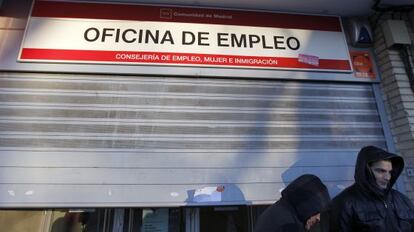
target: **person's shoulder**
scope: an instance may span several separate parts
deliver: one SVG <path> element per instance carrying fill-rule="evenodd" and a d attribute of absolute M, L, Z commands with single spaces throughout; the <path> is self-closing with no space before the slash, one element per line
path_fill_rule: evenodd
<path fill-rule="evenodd" d="M 285 203 L 281 200 L 280 200 L 267 207 L 263 212 L 260 217 L 265 218 L 279 218 L 276 216 L 282 212 L 286 214 L 291 212 L 290 211 L 287 207 Z M 277 222 L 277 220 L 273 220 L 273 222 Z"/>
<path fill-rule="evenodd" d="M 278 208 L 277 203 L 274 203 L 266 208 L 260 215 L 255 226 L 255 228 L 254 232 L 259 232 L 272 231 L 269 229 L 273 228 L 277 225 L 275 221 L 271 219 L 274 217 L 274 211 Z"/>
<path fill-rule="evenodd" d="M 404 194 L 397 190 L 393 189 L 391 189 L 393 197 L 394 197 L 394 200 L 400 200 L 406 204 L 409 208 L 414 209 L 414 206 L 411 200 Z"/>
<path fill-rule="evenodd" d="M 404 194 L 398 190 L 394 189 L 389 190 L 391 191 L 393 196 L 396 197 L 398 197 L 405 200 L 409 200 L 409 198 Z"/>
<path fill-rule="evenodd" d="M 354 205 L 358 205 L 360 202 L 360 195 L 355 185 L 351 185 L 345 189 L 333 198 L 331 202 L 331 208 L 336 210 L 348 208 L 352 207 Z"/>
<path fill-rule="evenodd" d="M 255 232 L 266 232 L 277 231 L 281 228 L 286 225 L 294 224 L 294 220 L 290 219 L 294 217 L 292 215 L 293 213 L 287 206 L 284 201 L 279 200 L 279 201 L 273 204 L 266 208 L 262 214 L 260 215 L 256 225 L 255 226 Z"/>
<path fill-rule="evenodd" d="M 356 194 L 356 190 L 355 185 L 352 185 L 346 188 L 332 199 L 333 202 L 338 201 L 343 201 L 345 199 L 352 198 Z"/>

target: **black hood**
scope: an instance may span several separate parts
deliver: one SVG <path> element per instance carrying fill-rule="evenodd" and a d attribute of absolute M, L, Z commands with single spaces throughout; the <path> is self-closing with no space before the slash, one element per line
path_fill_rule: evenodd
<path fill-rule="evenodd" d="M 376 185 L 375 178 L 368 169 L 368 165 L 373 162 L 381 160 L 389 160 L 392 162 L 393 170 L 392 169 L 390 184 L 385 192 L 386 193 L 392 188 L 402 171 L 404 167 L 404 162 L 403 158 L 395 154 L 389 152 L 377 147 L 373 146 L 368 146 L 361 149 L 358 155 L 356 164 L 354 177 L 355 179 L 355 183 L 360 187 L 379 196 L 383 196 L 384 192 L 380 190 Z"/>
<path fill-rule="evenodd" d="M 283 199 L 287 200 L 292 206 L 295 210 L 297 214 L 299 219 L 304 223 L 310 217 L 324 210 L 329 205 L 330 201 L 330 197 L 326 187 L 317 176 L 306 174 L 297 178 L 284 189 L 281 194 Z"/>

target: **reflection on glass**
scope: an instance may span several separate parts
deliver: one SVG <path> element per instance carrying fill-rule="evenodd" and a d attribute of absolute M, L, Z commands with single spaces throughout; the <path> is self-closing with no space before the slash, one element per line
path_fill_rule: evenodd
<path fill-rule="evenodd" d="M 99 232 L 103 231 L 101 223 L 104 221 L 102 210 L 80 210 L 76 211 L 70 210 L 63 210 L 61 211 L 53 211 L 52 215 L 51 222 L 50 232 Z"/>

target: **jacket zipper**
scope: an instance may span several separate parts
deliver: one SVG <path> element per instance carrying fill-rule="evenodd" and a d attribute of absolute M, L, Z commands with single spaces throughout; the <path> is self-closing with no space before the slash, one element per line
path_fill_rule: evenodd
<path fill-rule="evenodd" d="M 388 206 L 386 202 L 387 201 L 383 201 L 385 208 L 388 208 Z"/>

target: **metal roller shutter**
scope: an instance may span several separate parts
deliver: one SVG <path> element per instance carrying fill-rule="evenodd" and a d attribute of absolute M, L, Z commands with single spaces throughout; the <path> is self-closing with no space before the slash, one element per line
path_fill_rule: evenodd
<path fill-rule="evenodd" d="M 279 196 L 279 191 L 288 183 L 302 173 L 312 173 L 318 175 L 334 194 L 353 181 L 353 172 L 356 153 L 362 146 L 370 144 L 385 147 L 385 140 L 371 84 L 360 84 L 271 80 L 255 80 L 196 78 L 54 74 L 2 73 L 0 80 L 0 207 L 29 207 L 158 206 L 173 206 L 197 204 L 192 201 L 192 192 L 201 187 L 222 185 L 226 187 L 221 201 L 200 204 L 258 204 L 274 202 Z"/>

